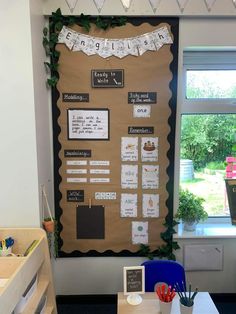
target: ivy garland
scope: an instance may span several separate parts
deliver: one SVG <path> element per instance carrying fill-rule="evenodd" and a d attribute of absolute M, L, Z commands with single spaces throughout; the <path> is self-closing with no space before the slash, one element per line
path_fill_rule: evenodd
<path fill-rule="evenodd" d="M 46 52 L 46 56 L 50 58 L 50 62 L 44 62 L 46 68 L 50 71 L 51 75 L 47 80 L 47 84 L 51 87 L 56 87 L 59 77 L 58 69 L 59 63 L 60 52 L 55 49 L 55 47 L 58 42 L 58 36 L 63 26 L 72 26 L 76 23 L 82 27 L 88 32 L 90 31 L 92 22 L 94 24 L 100 29 L 106 30 L 113 27 L 125 25 L 127 21 L 127 17 L 116 17 L 112 16 L 106 17 L 99 16 L 95 18 L 88 15 L 81 14 L 79 17 L 71 16 L 63 16 L 59 7 L 56 11 L 52 13 L 49 24 L 49 28 L 45 27 L 43 30 L 43 46 Z M 173 235 L 177 232 L 173 229 L 178 223 L 173 219 L 173 215 L 174 214 L 170 213 L 166 216 L 164 226 L 166 227 L 166 231 L 161 233 L 161 238 L 165 243 L 157 248 L 153 253 L 148 245 L 141 244 L 139 252 L 141 256 L 145 256 L 150 259 L 154 259 L 154 257 L 163 258 L 163 257 L 174 260 L 176 259 L 173 251 L 180 248 L 177 242 L 173 240 Z"/>

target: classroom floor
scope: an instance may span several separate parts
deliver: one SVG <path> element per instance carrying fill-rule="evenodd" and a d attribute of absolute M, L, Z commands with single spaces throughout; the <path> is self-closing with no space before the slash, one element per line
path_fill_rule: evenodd
<path fill-rule="evenodd" d="M 57 296 L 57 302 L 58 314 L 117 314 L 117 295 L 80 295 L 78 296 Z M 236 294 L 210 294 L 220 314 L 236 314 Z"/>

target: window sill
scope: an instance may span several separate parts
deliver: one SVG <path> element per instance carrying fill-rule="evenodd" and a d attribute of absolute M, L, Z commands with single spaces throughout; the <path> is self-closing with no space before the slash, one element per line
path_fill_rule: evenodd
<path fill-rule="evenodd" d="M 198 224 L 195 231 L 192 232 L 183 230 L 183 226 L 181 222 L 177 228 L 178 228 L 177 232 L 174 236 L 175 239 L 186 239 L 207 238 L 236 238 L 236 226 L 231 224 L 232 223 L 206 223 Z"/>

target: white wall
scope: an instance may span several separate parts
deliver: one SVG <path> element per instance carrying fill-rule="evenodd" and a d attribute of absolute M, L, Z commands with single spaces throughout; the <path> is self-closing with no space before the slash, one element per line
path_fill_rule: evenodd
<path fill-rule="evenodd" d="M 35 121 L 34 94 L 32 60 L 32 52 L 30 26 L 30 21 L 29 0 L 16 1 L 18 0 L 1 0 L 0 18 L 1 22 L 0 42 L 1 46 L 0 53 L 0 93 L 1 97 L 0 116 L 0 173 L 1 181 L 0 198 L 1 226 L 39 226 L 38 174 L 37 169 L 36 136 Z"/>

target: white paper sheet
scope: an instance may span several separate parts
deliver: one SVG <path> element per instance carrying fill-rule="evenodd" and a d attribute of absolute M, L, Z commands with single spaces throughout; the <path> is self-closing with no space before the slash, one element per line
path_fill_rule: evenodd
<path fill-rule="evenodd" d="M 137 217 L 137 194 L 128 194 L 122 193 L 121 195 L 121 199 L 120 216 L 123 217 Z"/>
<path fill-rule="evenodd" d="M 159 166 L 157 165 L 142 165 L 142 189 L 158 189 L 159 185 Z"/>
<path fill-rule="evenodd" d="M 149 217 L 154 218 L 159 217 L 159 194 L 143 194 L 142 207 L 143 217 Z"/>
<path fill-rule="evenodd" d="M 138 161 L 138 137 L 122 137 L 121 140 L 121 160 L 124 161 Z"/>
<path fill-rule="evenodd" d="M 158 159 L 158 137 L 142 137 L 141 142 L 141 158 L 142 162 L 153 161 L 157 161 Z"/>
<path fill-rule="evenodd" d="M 137 189 L 138 187 L 138 165 L 122 165 L 121 168 L 121 185 L 122 189 Z"/>
<path fill-rule="evenodd" d="M 132 223 L 132 243 L 135 244 L 148 244 L 148 222 L 144 222 L 134 221 Z"/>

